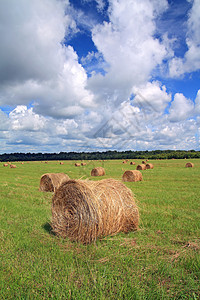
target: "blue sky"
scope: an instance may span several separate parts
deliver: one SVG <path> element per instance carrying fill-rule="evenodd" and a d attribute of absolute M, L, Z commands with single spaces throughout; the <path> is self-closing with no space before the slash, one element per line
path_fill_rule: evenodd
<path fill-rule="evenodd" d="M 46 0 L 30 0 L 1 0 L 0 8 L 0 153 L 23 152 L 99 151 L 112 150 L 193 149 L 199 150 L 200 112 L 200 2 L 196 0 Z"/>

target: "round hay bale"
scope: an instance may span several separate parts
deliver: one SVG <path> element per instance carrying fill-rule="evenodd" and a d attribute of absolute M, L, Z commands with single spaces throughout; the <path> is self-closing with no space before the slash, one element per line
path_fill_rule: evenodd
<path fill-rule="evenodd" d="M 146 161 L 142 161 L 142 164 L 146 164 Z"/>
<path fill-rule="evenodd" d="M 16 165 L 12 164 L 10 164 L 10 168 L 16 168 Z"/>
<path fill-rule="evenodd" d="M 75 163 L 75 166 L 78 167 L 80 166 L 80 163 Z"/>
<path fill-rule="evenodd" d="M 146 165 L 144 164 L 139 164 L 136 169 L 139 170 L 146 170 Z"/>
<path fill-rule="evenodd" d="M 135 165 L 135 162 L 130 162 L 130 165 Z"/>
<path fill-rule="evenodd" d="M 82 166 L 86 166 L 86 163 L 82 162 L 81 165 Z"/>
<path fill-rule="evenodd" d="M 92 176 L 104 176 L 105 175 L 105 171 L 104 168 L 100 167 L 98 167 L 93 169 L 92 168 L 91 175 Z"/>
<path fill-rule="evenodd" d="M 127 162 L 128 161 L 123 161 L 123 164 L 126 164 Z"/>
<path fill-rule="evenodd" d="M 128 182 L 134 182 L 141 181 L 143 180 L 142 173 L 140 171 L 136 170 L 128 170 L 126 171 L 125 171 L 122 177 L 122 180 Z"/>
<path fill-rule="evenodd" d="M 153 164 L 149 163 L 147 164 L 146 165 L 146 169 L 153 169 L 154 168 Z"/>
<path fill-rule="evenodd" d="M 63 173 L 46 173 L 41 176 L 40 183 L 40 188 L 39 186 L 40 191 L 49 192 L 54 192 L 62 183 L 67 181 L 70 180 L 69 176 Z"/>
<path fill-rule="evenodd" d="M 186 163 L 185 167 L 194 167 L 194 164 L 190 162 Z"/>
<path fill-rule="evenodd" d="M 64 165 L 64 163 L 62 162 L 60 162 L 60 165 Z"/>
<path fill-rule="evenodd" d="M 64 238 L 68 237 L 71 241 L 78 241 L 84 244 L 90 243 L 98 238 L 101 238 L 108 235 L 113 235 L 122 232 L 126 233 L 130 231 L 137 230 L 139 221 L 139 212 L 132 193 L 122 182 L 112 179 L 105 179 L 99 181 L 77 180 L 71 180 L 61 185 L 59 189 L 57 189 L 52 199 L 52 221 L 51 225 L 55 234 Z"/>
<path fill-rule="evenodd" d="M 4 163 L 3 166 L 6 167 L 10 164 Z"/>

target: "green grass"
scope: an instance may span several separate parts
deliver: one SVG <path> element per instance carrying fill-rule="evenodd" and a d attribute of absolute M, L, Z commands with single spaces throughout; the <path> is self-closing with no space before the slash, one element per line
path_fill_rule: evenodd
<path fill-rule="evenodd" d="M 102 178 L 91 178 L 90 173 L 91 169 L 96 166 L 103 166 L 107 172 L 105 178 L 114 178 L 120 180 L 125 169 L 135 169 L 135 166 L 125 165 L 120 161 L 90 162 L 84 167 L 74 167 L 74 162 L 68 160 L 62 165 L 55 161 L 47 164 L 39 162 L 22 163 L 16 162 L 17 169 L 0 166 L 0 252 L 1 256 L 0 265 L 0 299 L 7 299 L 152 299 L 200 299 L 199 281 L 200 257 L 200 229 L 200 160 L 192 160 L 195 168 L 184 168 L 186 160 L 174 160 L 152 161 L 155 169 L 142 171 L 144 181 L 132 183 L 125 183 L 135 194 L 140 211 L 140 231 L 126 234 L 121 233 L 115 236 L 109 236 L 87 246 L 61 239 L 52 234 L 49 224 L 51 217 L 51 203 L 52 193 L 43 193 L 39 191 L 39 183 L 41 175 L 48 172 L 64 172 L 74 179 L 78 178 L 98 180 Z"/>

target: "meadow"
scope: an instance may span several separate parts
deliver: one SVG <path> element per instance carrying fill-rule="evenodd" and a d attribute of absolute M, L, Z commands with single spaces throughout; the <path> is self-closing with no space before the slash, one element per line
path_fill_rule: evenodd
<path fill-rule="evenodd" d="M 200 299 L 200 293 L 200 204 L 200 159 L 192 159 L 195 168 L 185 168 L 186 160 L 161 160 L 149 161 L 154 164 L 154 169 L 141 171 L 143 176 L 143 182 L 128 182 L 124 184 L 133 191 L 140 211 L 140 228 L 137 232 L 121 233 L 114 236 L 108 236 L 89 245 L 85 245 L 55 236 L 51 230 L 51 205 L 52 193 L 39 191 L 40 178 L 44 173 L 63 172 L 73 179 L 79 179 L 100 180 L 104 178 L 112 178 L 121 180 L 124 170 L 137 168 L 128 163 L 123 165 L 121 160 L 98 161 L 89 161 L 86 166 L 74 167 L 74 161 L 65 161 L 63 166 L 58 161 L 40 162 L 14 162 L 16 169 L 0 166 L 0 250 L 1 254 L 0 267 L 0 299 L 7 299 L 152 299 Z M 90 173 L 93 167 L 101 166 L 105 168 L 106 175 L 102 177 L 91 177 Z M 135 160 L 137 166 L 142 160 Z"/>

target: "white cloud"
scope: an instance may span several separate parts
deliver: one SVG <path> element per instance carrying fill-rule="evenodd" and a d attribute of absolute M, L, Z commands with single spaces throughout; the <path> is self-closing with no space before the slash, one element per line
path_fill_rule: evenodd
<path fill-rule="evenodd" d="M 32 1 L 24 0 L 15 1 L 9 0 L 0 2 L 0 37 L 1 41 L 0 64 L 0 105 L 27 105 L 31 102 L 35 102 L 33 109 L 37 114 L 47 115 L 58 118 L 71 117 L 83 111 L 85 107 L 94 106 L 92 93 L 86 89 L 87 81 L 87 76 L 85 71 L 78 61 L 78 57 L 72 47 L 63 45 L 62 41 L 71 29 L 73 24 L 73 21 L 70 15 L 65 15 L 65 9 L 69 8 L 69 2 L 52 0 L 50 2 L 46 0 L 42 1 L 38 0 Z"/>
<path fill-rule="evenodd" d="M 169 112 L 169 117 L 170 121 L 175 122 L 186 120 L 192 116 L 194 112 L 194 104 L 191 100 L 186 98 L 183 94 L 179 93 L 176 93 L 170 107 Z"/>
<path fill-rule="evenodd" d="M 199 0 L 194 0 L 193 3 L 189 16 L 187 24 L 188 29 L 187 34 L 186 42 L 188 49 L 185 54 L 183 58 L 177 57 L 175 57 L 170 61 L 169 66 L 169 73 L 171 77 L 178 77 L 186 73 L 196 71 L 200 69 L 200 36 L 199 32 L 200 24 L 200 4 Z"/>

